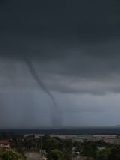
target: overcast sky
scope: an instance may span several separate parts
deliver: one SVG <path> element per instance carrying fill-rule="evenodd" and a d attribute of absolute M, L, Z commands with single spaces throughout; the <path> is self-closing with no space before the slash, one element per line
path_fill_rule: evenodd
<path fill-rule="evenodd" d="M 61 119 L 61 126 L 108 126 L 120 124 L 120 49 L 120 2 L 117 0 L 92 0 L 94 1 L 86 0 L 31 0 L 0 0 L 0 128 L 28 128 L 54 125 L 52 120 Z M 33 75 L 31 74 L 29 66 L 26 63 L 25 58 L 31 61 L 38 76 L 44 87 L 40 87 Z M 47 92 L 51 94 L 57 105 L 57 109 L 55 111 L 51 97 Z"/>

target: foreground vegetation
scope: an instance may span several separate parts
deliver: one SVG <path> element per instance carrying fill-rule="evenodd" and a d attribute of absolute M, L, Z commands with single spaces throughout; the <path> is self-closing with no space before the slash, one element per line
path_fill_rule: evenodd
<path fill-rule="evenodd" d="M 74 142 L 74 145 L 76 149 L 76 151 L 79 151 L 81 156 L 86 157 L 88 157 L 85 159 L 100 160 L 120 160 L 120 145 L 110 144 L 106 143 L 103 141 L 85 141 L 81 143 L 79 142 Z"/>
<path fill-rule="evenodd" d="M 3 160 L 24 160 L 24 156 L 21 154 L 13 150 L 10 150 L 0 149 L 0 158 Z"/>
<path fill-rule="evenodd" d="M 37 138 L 36 138 L 32 135 L 24 138 L 19 136 L 20 137 L 13 137 L 11 141 L 11 147 L 17 151 L 18 152 L 24 155 L 25 152 L 38 152 L 45 155 L 49 160 L 71 160 L 72 148 L 72 143 L 71 139 L 65 140 L 55 137 L 53 138 L 47 135 L 48 136 L 44 136 Z"/>
<path fill-rule="evenodd" d="M 38 137 L 37 138 L 33 135 L 31 135 L 26 137 L 22 136 L 17 136 L 9 137 L 11 148 L 6 150 L 7 149 L 0 149 L 0 158 L 3 160 L 25 160 L 25 153 L 34 152 L 40 153 L 42 155 L 46 155 L 44 156 L 48 158 L 48 160 L 71 160 L 71 158 L 76 159 L 77 156 L 82 158 L 82 156 L 84 160 L 120 160 L 120 145 L 110 144 L 106 143 L 103 141 L 91 141 L 85 140 L 81 142 L 75 141 L 74 142 L 70 139 L 62 139 L 55 137 L 51 137 L 47 135 L 46 136 Z"/>

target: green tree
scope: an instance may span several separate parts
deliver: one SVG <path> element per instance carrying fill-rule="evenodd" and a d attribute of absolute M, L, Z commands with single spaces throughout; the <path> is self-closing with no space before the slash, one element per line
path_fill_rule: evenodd
<path fill-rule="evenodd" d="M 53 149 L 55 150 L 51 150 L 48 155 L 48 159 L 51 160 L 64 160 L 64 156 L 63 152 L 57 149 Z"/>
<path fill-rule="evenodd" d="M 101 150 L 98 150 L 96 153 L 96 160 L 109 160 L 109 156 L 111 152 L 110 149 L 105 149 Z"/>
<path fill-rule="evenodd" d="M 109 156 L 109 160 L 120 160 L 120 146 L 116 146 L 112 148 L 111 151 L 110 155 Z"/>
<path fill-rule="evenodd" d="M 56 149 L 60 149 L 60 145 L 61 143 L 58 139 L 49 137 L 45 138 L 47 139 L 44 139 L 43 143 L 43 147 L 48 153 L 52 150 Z"/>
<path fill-rule="evenodd" d="M 0 152 L 0 157 L 4 160 L 23 160 L 24 158 L 22 155 L 17 152 L 16 152 L 12 150 L 5 150 Z"/>
<path fill-rule="evenodd" d="M 84 142 L 81 147 L 82 147 L 82 153 L 81 154 L 85 156 L 91 157 L 95 157 L 97 149 L 97 145 L 96 142 L 90 141 L 84 141 Z"/>

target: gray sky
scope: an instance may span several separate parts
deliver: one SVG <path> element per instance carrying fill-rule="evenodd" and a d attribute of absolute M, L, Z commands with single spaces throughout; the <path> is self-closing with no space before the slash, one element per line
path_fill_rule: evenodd
<path fill-rule="evenodd" d="M 58 109 L 55 116 L 62 120 L 62 126 L 97 126 L 116 125 L 120 124 L 120 118 L 119 114 L 120 110 L 120 45 L 120 3 L 116 0 L 103 0 L 99 1 L 79 0 L 62 0 L 58 1 L 54 0 L 46 0 L 42 1 L 38 0 L 33 1 L 31 0 L 1 0 L 0 3 L 0 110 L 0 128 L 20 128 L 25 127 L 29 128 L 43 126 L 51 126 L 54 107 L 50 98 L 38 85 L 34 78 L 31 74 L 24 60 L 25 57 L 29 58 L 32 62 L 37 73 L 47 89 L 54 96 Z"/>

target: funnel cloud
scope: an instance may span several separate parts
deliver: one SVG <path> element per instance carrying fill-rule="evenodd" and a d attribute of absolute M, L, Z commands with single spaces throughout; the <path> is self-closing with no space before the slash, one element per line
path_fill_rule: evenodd
<path fill-rule="evenodd" d="M 32 62 L 27 58 L 25 58 L 25 62 L 28 67 L 31 74 L 41 89 L 46 93 L 47 93 L 47 94 L 50 98 L 53 104 L 51 110 L 51 114 L 52 126 L 55 127 L 62 127 L 62 117 L 59 109 L 54 97 L 50 92 L 43 82 L 38 75 L 36 71 Z"/>

